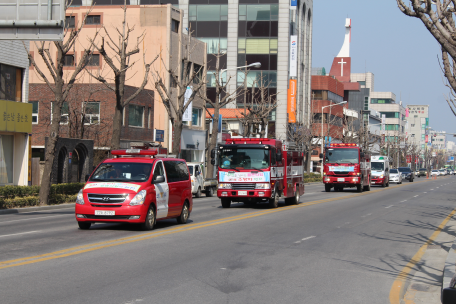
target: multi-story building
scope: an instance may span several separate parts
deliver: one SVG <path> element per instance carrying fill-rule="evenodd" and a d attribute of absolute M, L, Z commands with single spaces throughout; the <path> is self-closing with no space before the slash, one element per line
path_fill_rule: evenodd
<path fill-rule="evenodd" d="M 139 45 L 139 54 L 130 58 L 136 61 L 127 73 L 126 88 L 126 97 L 130 96 L 142 84 L 144 75 L 143 52 L 147 63 L 160 54 L 159 58 L 152 67 L 145 90 L 133 99 L 128 106 L 124 108 L 121 135 L 121 147 L 130 148 L 132 143 L 154 141 L 154 129 L 165 131 L 162 146 L 170 149 L 173 134 L 169 115 L 159 96 L 155 91 L 154 80 L 161 77 L 168 92 L 175 96 L 177 92 L 177 86 L 166 71 L 169 69 L 178 71 L 181 66 L 179 56 L 187 49 L 193 50 L 190 59 L 191 63 L 187 72 L 191 74 L 198 72 L 204 73 L 206 61 L 206 44 L 192 37 L 190 45 L 183 30 L 183 11 L 171 5 L 128 5 L 127 12 L 128 27 L 136 29 L 130 35 L 130 51 L 135 46 L 136 37 L 144 33 L 144 40 Z M 61 137 L 74 137 L 94 140 L 95 149 L 104 150 L 109 149 L 112 130 L 112 122 L 116 102 L 114 93 L 108 90 L 88 73 L 84 71 L 80 75 L 62 110 Z M 117 38 L 116 27 L 121 28 L 123 17 L 123 9 L 118 5 L 120 1 L 96 1 L 94 6 L 74 48 L 65 58 L 64 77 L 70 76 L 84 50 L 89 47 L 88 38 L 93 36 L 104 25 L 115 42 Z M 30 99 L 34 107 L 33 144 L 34 152 L 42 155 L 46 137 L 49 129 L 51 108 L 52 92 L 40 77 L 31 69 L 30 76 L 31 90 Z M 180 148 L 182 157 L 189 161 L 204 161 L 205 143 L 204 100 L 196 96 L 192 104 L 189 121 L 185 121 Z M 78 27 L 92 4 L 91 0 L 83 1 L 73 1 L 73 6 L 66 10 L 67 28 Z M 113 73 L 101 55 L 95 51 L 87 67 L 94 75 L 101 74 L 109 81 L 114 82 Z M 42 71 L 51 79 L 45 64 L 37 52 L 35 45 L 31 43 L 31 53 Z M 51 42 L 49 54 L 57 54 L 55 47 Z M 106 46 L 107 51 L 114 58 L 112 51 Z M 82 100 L 88 111 L 83 111 Z M 193 82 L 203 81 L 201 76 Z M 79 129 L 75 131 L 75 125 L 79 125 Z M 86 131 L 81 134 L 81 127 Z M 132 1 L 126 3 L 137 4 Z"/>
<path fill-rule="evenodd" d="M 28 67 L 29 65 L 27 52 L 22 41 L 14 41 L 2 40 L 0 43 L 0 185 L 28 185 L 30 178 L 29 150 L 30 138 L 32 131 L 32 105 L 28 104 Z"/>
<path fill-rule="evenodd" d="M 446 131 L 437 131 L 432 129 L 431 128 L 429 132 L 430 136 L 431 144 L 433 149 L 438 151 L 443 153 L 446 148 Z"/>
<path fill-rule="evenodd" d="M 447 141 L 447 145 L 446 148 L 447 152 L 452 153 L 456 152 L 456 143 L 452 141 Z"/>
<path fill-rule="evenodd" d="M 428 130 L 429 126 L 429 105 L 407 105 L 408 116 L 407 119 L 407 125 L 408 129 L 406 131 L 409 144 L 414 144 L 420 149 L 424 151 L 426 147 L 427 142 L 430 141 Z"/>

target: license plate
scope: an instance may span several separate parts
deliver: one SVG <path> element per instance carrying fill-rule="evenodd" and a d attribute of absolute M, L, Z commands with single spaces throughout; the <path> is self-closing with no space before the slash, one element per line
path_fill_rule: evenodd
<path fill-rule="evenodd" d="M 238 195 L 245 195 L 246 196 L 247 195 L 247 191 L 238 191 Z"/>
<path fill-rule="evenodd" d="M 115 211 L 98 210 L 97 210 L 95 210 L 95 215 L 109 216 L 113 216 L 115 215 Z"/>
<path fill-rule="evenodd" d="M 343 182 L 346 180 L 343 178 L 338 178 L 337 181 L 339 182 Z"/>

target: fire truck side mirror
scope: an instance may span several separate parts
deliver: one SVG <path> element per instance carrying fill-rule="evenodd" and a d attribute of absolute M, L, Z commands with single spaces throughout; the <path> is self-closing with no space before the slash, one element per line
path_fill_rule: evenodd
<path fill-rule="evenodd" d="M 211 160 L 211 164 L 214 165 L 215 165 L 215 160 L 213 157 Z"/>
<path fill-rule="evenodd" d="M 360 157 L 362 158 L 366 157 L 365 156 L 364 152 L 360 152 Z"/>
<path fill-rule="evenodd" d="M 215 154 L 216 152 L 215 148 L 211 150 L 211 158 L 214 159 L 215 158 Z"/>
<path fill-rule="evenodd" d="M 320 153 L 319 156 L 319 158 L 323 158 L 323 153 Z"/>

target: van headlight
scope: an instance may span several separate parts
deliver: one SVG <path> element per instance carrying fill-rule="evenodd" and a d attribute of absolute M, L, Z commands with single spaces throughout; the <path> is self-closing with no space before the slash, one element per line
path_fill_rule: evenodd
<path fill-rule="evenodd" d="M 377 177 L 382 178 L 385 176 L 382 174 Z"/>
<path fill-rule="evenodd" d="M 255 184 L 255 189 L 270 189 L 270 184 L 268 183 L 259 183 Z"/>
<path fill-rule="evenodd" d="M 138 192 L 130 202 L 129 205 L 131 206 L 140 205 L 144 204 L 147 192 L 146 190 L 140 190 L 142 191 Z"/>
<path fill-rule="evenodd" d="M 76 199 L 76 203 L 82 205 L 84 204 L 83 192 L 82 188 L 78 193 Z"/>
<path fill-rule="evenodd" d="M 220 183 L 218 186 L 219 189 L 231 189 L 232 187 L 232 185 L 228 183 Z"/>

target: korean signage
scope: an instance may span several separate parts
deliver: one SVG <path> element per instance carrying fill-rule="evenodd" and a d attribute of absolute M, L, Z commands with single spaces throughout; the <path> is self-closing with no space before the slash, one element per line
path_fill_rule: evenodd
<path fill-rule="evenodd" d="M 0 100 L 0 131 L 5 131 L 27 133 L 32 133 L 32 109 L 33 105 L 28 103 L 17 102 L 2 100 Z"/>
<path fill-rule="evenodd" d="M 164 142 L 164 132 L 165 134 L 164 130 L 160 130 L 156 129 L 154 131 L 154 141 L 159 142 Z"/>
<path fill-rule="evenodd" d="M 290 38 L 290 72 L 289 76 L 292 77 L 297 77 L 297 35 L 291 35 Z"/>
<path fill-rule="evenodd" d="M 294 10 L 295 9 L 297 8 L 297 0 L 290 0 L 290 9 Z"/>
<path fill-rule="evenodd" d="M 428 143 L 428 135 L 425 135 L 425 143 Z"/>
<path fill-rule="evenodd" d="M 183 114 L 182 119 L 182 121 L 192 121 L 192 103 L 191 101 L 187 108 Z M 188 85 L 185 93 L 184 96 L 184 108 L 187 104 L 193 92 L 192 87 Z"/>
<path fill-rule="evenodd" d="M 287 104 L 288 122 L 291 123 L 296 123 L 296 104 L 297 84 L 297 80 L 295 79 L 290 79 L 289 82 L 288 97 Z"/>
<path fill-rule="evenodd" d="M 254 172 L 256 173 L 248 172 L 219 172 L 220 182 L 269 182 L 270 180 L 270 172 Z"/>

